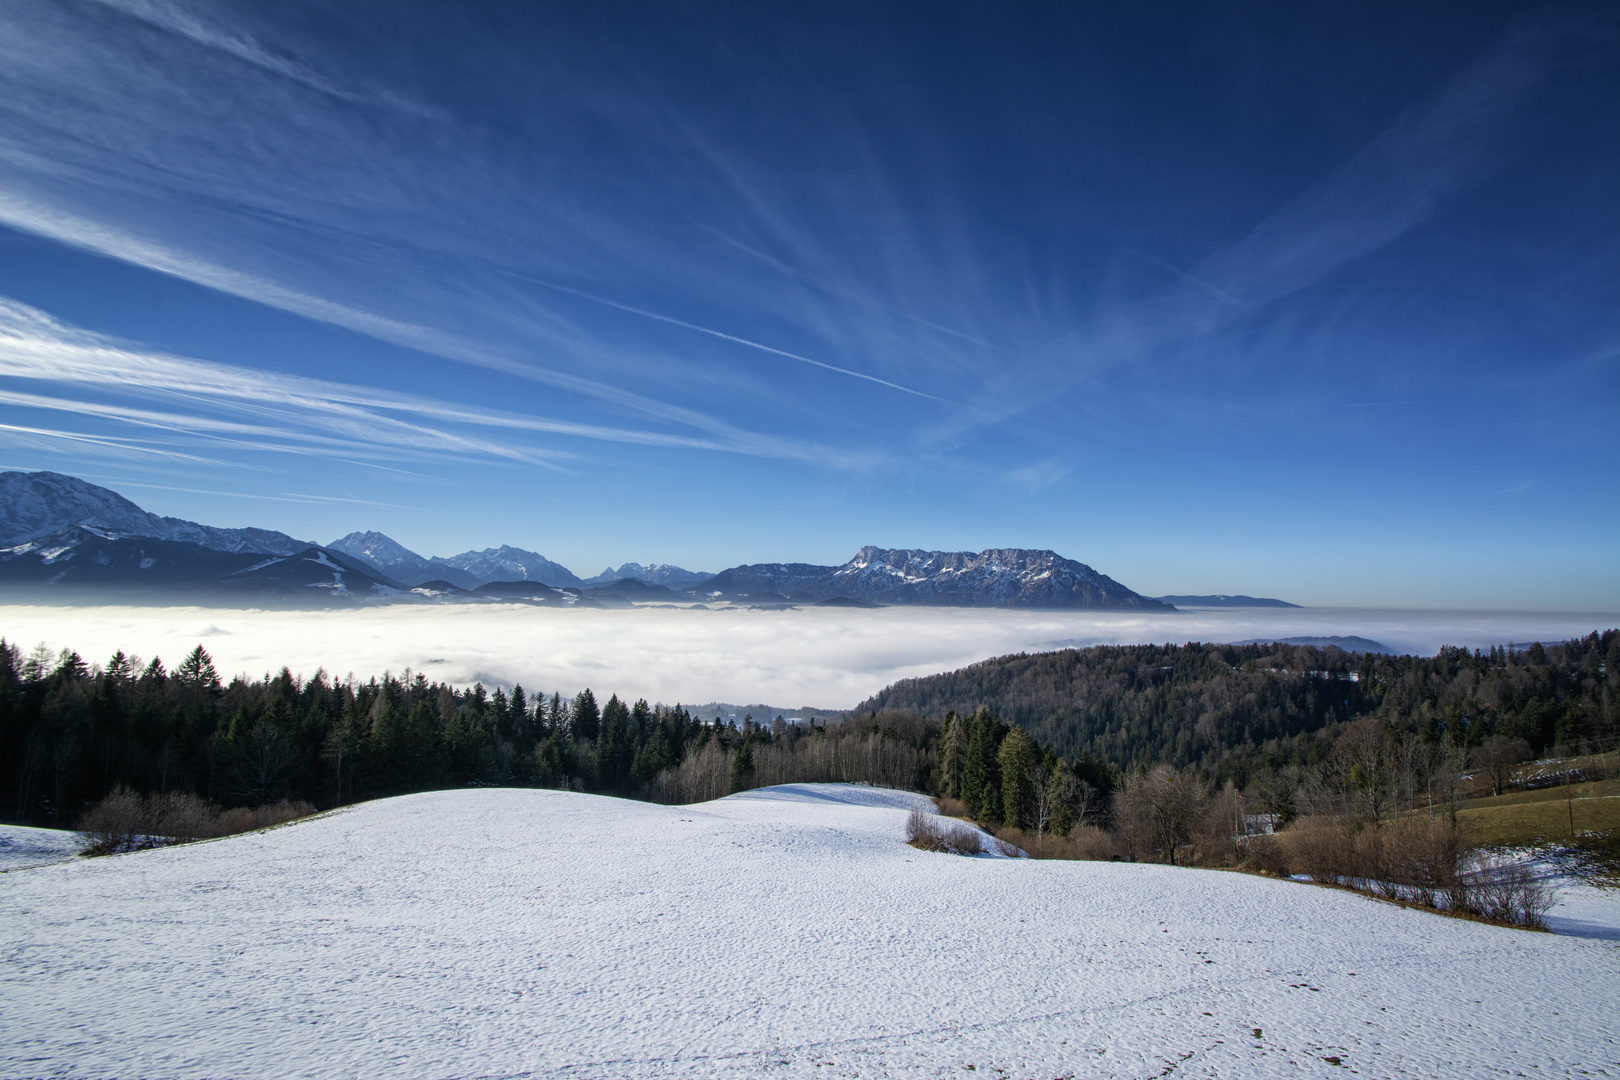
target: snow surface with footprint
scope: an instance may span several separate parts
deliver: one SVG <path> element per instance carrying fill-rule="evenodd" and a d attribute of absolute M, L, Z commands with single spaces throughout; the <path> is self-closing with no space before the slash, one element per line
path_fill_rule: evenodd
<path fill-rule="evenodd" d="M 1369 1076 L 1615 1075 L 1620 1072 L 1620 948 L 1613 941 L 1527 932 L 1437 916 L 1338 891 L 1237 874 L 1146 865 L 974 858 L 918 852 L 900 842 L 915 795 L 840 785 L 789 785 L 680 808 L 578 794 L 504 789 L 430 793 L 374 802 L 276 829 L 204 843 L 0 873 L 0 1075 L 11 1077 L 570 1077 L 764 1076 L 967 1077 L 1328 1076 L 1343 1068 Z"/>

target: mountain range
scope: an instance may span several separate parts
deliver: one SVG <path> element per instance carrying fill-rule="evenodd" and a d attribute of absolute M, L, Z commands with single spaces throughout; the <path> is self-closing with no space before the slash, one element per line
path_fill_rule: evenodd
<path fill-rule="evenodd" d="M 632 579 L 673 589 L 682 589 L 697 585 L 715 576 L 711 573 L 690 571 L 670 564 L 655 564 L 647 566 L 634 562 L 626 562 L 616 569 L 609 567 L 593 577 L 585 579 L 583 584 L 590 585 L 608 583 L 625 579 Z"/>
<path fill-rule="evenodd" d="M 402 601 L 468 602 L 497 601 L 589 607 L 621 607 L 639 603 L 856 606 L 917 605 L 1166 612 L 1176 610 L 1167 600 L 1144 597 L 1090 567 L 1047 550 L 1004 548 L 974 553 L 864 547 L 844 564 L 760 563 L 737 566 L 712 575 L 665 564 L 625 563 L 586 579 L 535 552 L 505 545 L 446 557 L 424 557 L 377 531 L 354 532 L 323 546 L 270 530 L 218 528 L 149 513 L 116 492 L 54 472 L 0 472 L 0 585 L 9 589 L 81 587 L 116 593 L 214 592 L 229 597 L 268 596 L 316 602 Z M 1279 606 L 1284 602 L 1239 597 L 1184 598 Z"/>
<path fill-rule="evenodd" d="M 556 588 L 586 584 L 568 569 L 534 552 L 508 546 L 466 552 L 448 557 L 422 557 L 378 531 L 351 533 L 330 543 L 329 548 L 352 555 L 386 576 L 414 584 L 429 580 L 441 580 L 469 590 L 494 581 L 534 581 Z"/>

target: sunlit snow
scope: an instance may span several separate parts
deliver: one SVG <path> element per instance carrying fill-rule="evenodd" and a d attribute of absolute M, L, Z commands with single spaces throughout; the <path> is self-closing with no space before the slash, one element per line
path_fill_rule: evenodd
<path fill-rule="evenodd" d="M 1620 1022 L 1620 952 L 1612 943 L 1452 920 L 1341 891 L 1245 875 L 1147 865 L 967 858 L 918 852 L 901 843 L 905 814 L 918 795 L 818 784 L 761 790 L 704 805 L 668 807 L 569 793 L 511 789 L 441 792 L 382 801 L 259 834 L 0 874 L 0 1074 L 169 1077 L 498 1076 L 893 1076 L 1322 1076 L 1336 1064 L 1372 1076 L 1592 1075 L 1614 1067 Z"/>

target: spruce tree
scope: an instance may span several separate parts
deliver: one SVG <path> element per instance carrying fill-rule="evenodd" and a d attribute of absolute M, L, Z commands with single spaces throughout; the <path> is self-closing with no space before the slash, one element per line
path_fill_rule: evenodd
<path fill-rule="evenodd" d="M 981 818 L 987 802 L 987 789 L 990 779 L 988 767 L 990 756 L 988 745 L 989 734 L 987 720 L 977 713 L 967 722 L 971 730 L 960 779 L 960 797 L 975 820 Z"/>
<path fill-rule="evenodd" d="M 744 739 L 733 756 L 731 772 L 731 793 L 747 790 L 752 784 L 754 765 L 751 739 Z"/>
<path fill-rule="evenodd" d="M 1035 745 L 1021 727 L 1014 726 L 1002 741 L 998 755 L 1001 777 L 1001 801 L 1002 821 L 1007 826 L 1017 828 L 1023 826 L 1031 799 L 1030 768 L 1037 752 Z"/>
<path fill-rule="evenodd" d="M 939 791 L 946 798 L 960 798 L 965 751 L 964 723 L 953 710 L 947 714 L 942 729 L 938 754 L 939 766 Z"/>
<path fill-rule="evenodd" d="M 185 658 L 175 676 L 184 684 L 191 688 L 204 689 L 218 688 L 219 678 L 210 656 L 200 644 Z"/>
<path fill-rule="evenodd" d="M 571 734 L 575 740 L 593 740 L 598 736 L 600 729 L 600 712 L 594 695 L 590 689 L 586 688 L 577 695 L 573 705 L 571 720 Z"/>

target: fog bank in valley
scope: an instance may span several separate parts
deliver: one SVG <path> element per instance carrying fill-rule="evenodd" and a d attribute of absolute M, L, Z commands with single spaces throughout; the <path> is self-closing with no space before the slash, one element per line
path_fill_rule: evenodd
<path fill-rule="evenodd" d="M 1479 646 L 1563 639 L 1620 624 L 1620 614 L 1538 613 L 1317 609 L 1196 611 L 1157 615 L 903 607 L 872 610 L 711 611 L 661 608 L 611 611 L 556 610 L 514 605 L 399 606 L 344 611 L 306 612 L 178 608 L 9 606 L 0 609 L 0 634 L 26 651 L 41 641 L 52 649 L 75 648 L 88 660 L 103 662 L 118 648 L 173 665 L 199 642 L 211 652 L 222 675 L 262 675 L 286 665 L 305 678 L 318 670 L 363 678 L 408 669 L 459 684 L 522 685 L 530 691 L 573 693 L 582 688 L 663 702 L 762 701 L 783 707 L 848 708 L 894 680 L 945 671 L 1001 654 L 1115 643 L 1225 641 L 1306 636 L 1362 636 L 1403 652 L 1432 653 L 1441 645 Z"/>

